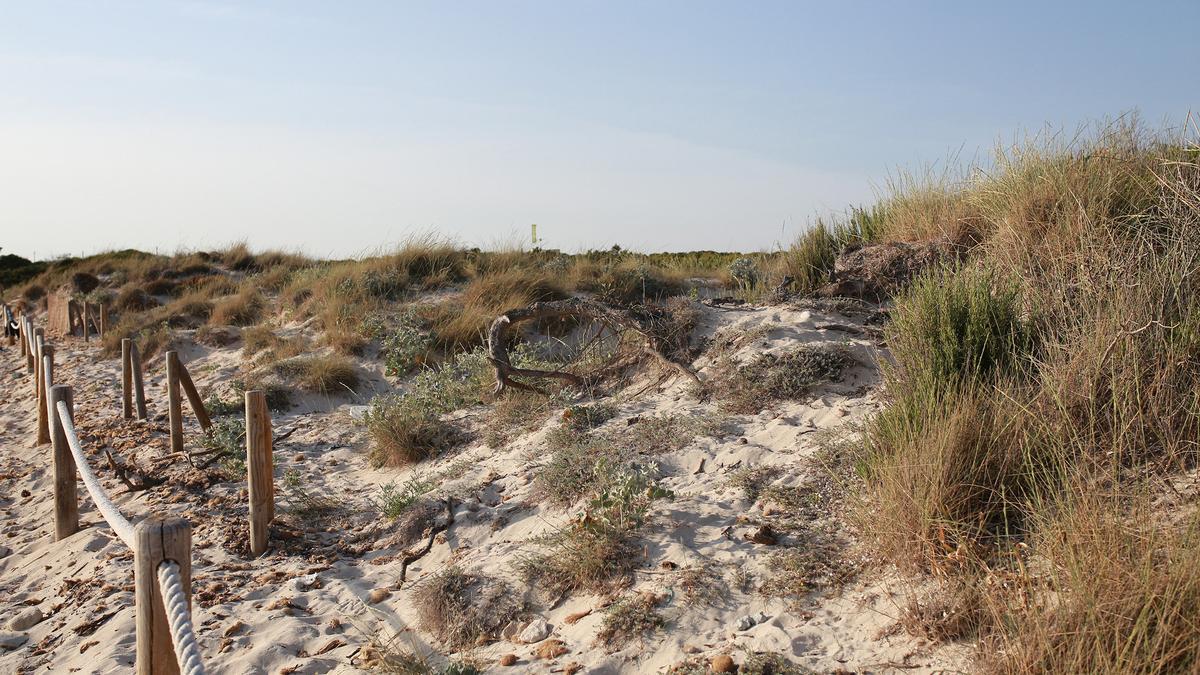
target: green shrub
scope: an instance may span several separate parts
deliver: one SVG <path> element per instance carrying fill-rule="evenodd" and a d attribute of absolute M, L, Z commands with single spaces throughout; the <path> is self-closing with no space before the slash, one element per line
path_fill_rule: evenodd
<path fill-rule="evenodd" d="M 494 371 L 485 350 L 478 348 L 473 351 L 458 354 L 437 368 L 426 369 L 413 378 L 405 392 L 374 397 L 366 417 L 368 430 L 373 442 L 371 460 L 376 466 L 409 464 L 431 457 L 453 446 L 462 437 L 454 426 L 441 420 L 441 415 L 482 403 L 491 390 Z"/>
<path fill-rule="evenodd" d="M 382 351 L 385 364 L 385 373 L 390 376 L 398 376 L 407 374 L 425 365 L 433 343 L 428 333 L 423 330 L 415 312 L 409 310 L 402 315 L 394 328 L 384 331 L 385 335 L 382 341 Z"/>
<path fill-rule="evenodd" d="M 1035 355 L 1037 340 L 1033 320 L 1024 314 L 1019 284 L 985 268 L 970 267 L 959 270 L 941 269 L 919 277 L 897 302 L 888 340 L 895 363 L 890 380 L 898 391 L 927 385 L 937 392 L 955 387 L 964 382 L 988 382 L 1000 377 L 1014 376 L 1029 369 Z"/>
<path fill-rule="evenodd" d="M 381 487 L 379 496 L 375 500 L 375 505 L 383 516 L 394 519 L 398 517 L 418 500 L 422 496 L 434 488 L 433 484 L 425 481 L 416 475 L 408 479 L 403 485 L 398 486 L 393 482 L 388 482 Z"/>

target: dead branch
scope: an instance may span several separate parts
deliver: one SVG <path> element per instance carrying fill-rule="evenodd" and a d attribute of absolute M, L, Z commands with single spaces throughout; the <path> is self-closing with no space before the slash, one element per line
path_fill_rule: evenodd
<path fill-rule="evenodd" d="M 126 487 L 128 492 L 133 492 L 147 490 L 165 482 L 166 478 L 155 478 L 137 469 L 116 460 L 111 451 L 106 448 L 104 451 L 110 467 L 118 478 Z M 136 484 L 129 475 L 139 478 L 140 482 Z"/>
<path fill-rule="evenodd" d="M 429 533 L 429 537 L 424 547 L 420 550 L 415 552 L 407 553 L 403 559 L 400 574 L 400 582 L 404 582 L 406 579 L 407 570 L 410 564 L 418 560 L 428 554 L 432 548 L 437 535 L 447 530 L 455 522 L 454 513 L 454 497 L 447 497 L 444 501 L 447 517 L 444 522 L 430 529 Z"/>
<path fill-rule="evenodd" d="M 617 308 L 584 298 L 571 298 L 564 300 L 537 302 L 527 307 L 509 310 L 497 317 L 489 327 L 488 336 L 489 359 L 495 368 L 496 382 L 494 393 L 499 394 L 509 387 L 539 392 L 535 387 L 512 378 L 554 378 L 579 386 L 585 384 L 585 378 L 563 371 L 553 371 L 519 368 L 512 365 L 508 351 L 508 333 L 515 324 L 525 321 L 572 316 L 592 320 L 615 332 L 630 331 L 644 339 L 644 351 L 662 364 L 699 383 L 699 378 L 693 370 L 668 356 L 666 338 L 656 333 L 654 323 L 646 317 L 641 317 L 632 310 Z"/>

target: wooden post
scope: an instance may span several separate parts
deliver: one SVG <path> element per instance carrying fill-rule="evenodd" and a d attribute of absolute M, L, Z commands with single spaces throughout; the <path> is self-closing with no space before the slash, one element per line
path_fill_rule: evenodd
<path fill-rule="evenodd" d="M 133 412 L 131 347 L 132 341 L 130 338 L 122 338 L 121 342 L 122 376 L 122 415 L 124 419 L 133 419 Z"/>
<path fill-rule="evenodd" d="M 34 342 L 34 334 L 32 321 L 27 316 L 24 320 L 23 336 L 26 344 L 25 354 L 26 358 L 30 360 L 33 358 Z"/>
<path fill-rule="evenodd" d="M 204 404 L 194 384 L 186 367 L 181 362 L 177 362 L 177 371 L 179 379 L 179 383 L 187 396 L 190 404 L 203 430 L 208 431 L 212 426 L 212 422 Z"/>
<path fill-rule="evenodd" d="M 83 301 L 81 304 L 82 329 L 83 339 L 87 342 L 90 336 L 89 315 L 89 307 L 87 302 Z"/>
<path fill-rule="evenodd" d="M 37 369 L 36 359 L 37 357 L 37 345 L 40 339 L 44 339 L 44 329 L 40 327 L 32 328 L 31 334 L 30 347 L 30 352 L 28 356 L 27 367 L 28 373 L 35 373 Z"/>
<path fill-rule="evenodd" d="M 178 675 L 180 671 L 173 647 L 166 609 L 157 576 L 157 570 L 163 561 L 173 561 L 178 564 L 184 593 L 190 610 L 191 602 L 191 527 L 186 519 L 175 517 L 167 518 L 152 516 L 138 523 L 134 532 L 135 577 L 136 669 L 137 675 Z"/>
<path fill-rule="evenodd" d="M 182 408 L 180 394 L 179 372 L 180 368 L 177 352 L 168 350 L 165 355 L 168 402 L 169 427 L 170 431 L 170 446 L 173 453 L 184 453 L 184 446 L 182 422 Z"/>
<path fill-rule="evenodd" d="M 134 396 L 136 404 L 138 419 L 144 420 L 148 418 L 144 387 L 143 369 L 140 354 L 136 344 L 131 342 L 130 349 L 130 361 L 132 373 Z"/>
<path fill-rule="evenodd" d="M 246 440 L 249 499 L 250 547 L 252 555 L 257 556 L 266 551 L 268 544 L 269 526 L 274 514 L 273 459 L 271 422 L 266 403 L 265 392 L 261 390 L 245 391 Z"/>
<path fill-rule="evenodd" d="M 41 384 L 42 349 L 44 345 L 44 337 L 38 336 L 35 343 L 34 354 L 34 368 L 33 395 L 36 400 L 39 397 Z"/>
<path fill-rule="evenodd" d="M 64 401 L 73 420 L 73 398 L 72 387 L 65 385 L 56 385 L 51 387 L 48 396 L 48 404 L 52 413 L 53 427 L 53 447 L 52 459 L 54 480 L 55 530 L 55 540 L 61 540 L 77 532 L 79 527 L 78 502 L 76 480 L 77 470 L 57 407 L 58 401 Z"/>
<path fill-rule="evenodd" d="M 101 336 L 107 335 L 108 325 L 108 307 L 103 303 L 99 305 L 99 331 Z"/>
<path fill-rule="evenodd" d="M 53 385 L 54 346 L 43 344 L 41 364 L 39 377 L 37 422 L 38 426 L 37 439 L 37 445 L 43 445 L 51 442 L 50 425 L 52 414 L 48 409 L 49 388 Z"/>

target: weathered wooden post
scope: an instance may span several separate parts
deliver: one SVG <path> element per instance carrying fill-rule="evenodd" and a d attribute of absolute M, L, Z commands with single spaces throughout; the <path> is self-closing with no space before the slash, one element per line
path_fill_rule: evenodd
<path fill-rule="evenodd" d="M 34 325 L 32 320 L 26 317 L 24 327 L 25 327 L 24 334 L 26 341 L 26 357 L 28 361 L 32 361 L 35 348 L 35 340 Z"/>
<path fill-rule="evenodd" d="M 274 514 L 273 459 L 271 421 L 269 416 L 264 390 L 245 391 L 244 400 L 245 404 L 247 459 L 249 498 L 250 547 L 252 555 L 257 556 L 266 551 L 268 544 L 269 526 Z"/>
<path fill-rule="evenodd" d="M 132 340 L 129 338 L 122 338 L 121 343 L 121 356 L 122 364 L 121 368 L 122 376 L 122 415 L 124 419 L 133 419 L 132 376 L 131 349 Z"/>
<path fill-rule="evenodd" d="M 32 328 L 31 334 L 30 351 L 28 356 L 27 367 L 28 372 L 32 374 L 36 372 L 37 368 L 36 357 L 37 359 L 37 345 L 40 340 L 44 340 L 44 329 L 41 327 Z"/>
<path fill-rule="evenodd" d="M 182 409 L 180 393 L 179 372 L 181 366 L 176 351 L 167 351 L 165 355 L 168 402 L 168 410 L 170 437 L 170 446 L 173 453 L 184 453 L 184 444 L 182 422 Z"/>
<path fill-rule="evenodd" d="M 44 338 L 40 336 L 36 339 L 34 351 L 34 363 L 33 394 L 35 399 L 38 398 L 41 386 L 42 349 L 44 345 Z"/>
<path fill-rule="evenodd" d="M 102 337 L 107 334 L 108 326 L 108 307 L 102 303 L 99 306 L 99 332 Z"/>
<path fill-rule="evenodd" d="M 180 671 L 173 646 L 166 607 L 157 576 L 159 567 L 165 561 L 172 561 L 178 564 L 182 589 L 190 611 L 191 601 L 191 525 L 183 518 L 153 516 L 137 523 L 134 533 L 136 652 L 136 674 L 141 675 L 178 675 Z"/>
<path fill-rule="evenodd" d="M 179 383 L 185 393 L 202 429 L 207 432 L 212 426 L 211 419 L 195 385 L 190 376 L 188 369 L 180 362 L 177 370 L 179 379 Z"/>
<path fill-rule="evenodd" d="M 130 349 L 130 361 L 132 373 L 134 395 L 136 406 L 138 419 L 144 420 L 148 418 L 145 395 L 144 385 L 143 368 L 139 350 L 136 344 L 131 342 Z"/>
<path fill-rule="evenodd" d="M 39 378 L 37 423 L 38 427 L 37 438 L 37 445 L 43 445 L 51 442 L 50 425 L 52 414 L 48 409 L 49 389 L 53 384 L 54 346 L 43 343 L 41 364 Z"/>
<path fill-rule="evenodd" d="M 89 306 L 85 299 L 82 303 L 82 308 L 81 312 L 82 320 L 82 327 L 83 339 L 87 342 L 90 336 L 89 313 Z"/>
<path fill-rule="evenodd" d="M 77 470 L 66 436 L 65 430 L 57 406 L 58 402 L 63 401 L 73 419 L 73 398 L 72 387 L 65 385 L 56 385 L 50 388 L 48 396 L 48 405 L 52 413 L 53 427 L 52 450 L 52 460 L 54 479 L 55 539 L 60 540 L 77 532 L 79 528 L 78 503 L 76 480 Z"/>

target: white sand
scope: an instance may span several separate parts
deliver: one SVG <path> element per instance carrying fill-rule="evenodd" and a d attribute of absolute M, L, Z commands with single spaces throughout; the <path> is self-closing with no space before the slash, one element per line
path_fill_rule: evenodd
<path fill-rule="evenodd" d="M 182 461 L 162 469 L 176 479 L 145 492 L 119 494 L 115 501 L 132 521 L 162 512 L 186 515 L 194 524 L 194 616 L 203 656 L 211 673 L 359 673 L 363 646 L 379 638 L 423 654 L 439 651 L 431 636 L 419 632 L 409 596 L 413 583 L 452 564 L 507 580 L 516 588 L 524 588 L 513 566 L 516 556 L 541 550 L 530 539 L 563 526 L 578 509 L 555 509 L 541 502 L 532 489 L 547 432 L 555 422 L 496 451 L 477 442 L 414 469 L 373 470 L 367 465 L 364 429 L 351 419 L 351 408 L 390 388 L 375 363 L 357 398 L 308 396 L 274 421 L 276 433 L 299 428 L 276 448 L 278 481 L 294 470 L 309 493 L 336 500 L 345 512 L 324 522 L 302 522 L 288 512 L 295 504 L 282 484 L 278 488 L 282 526 L 308 532 L 253 561 L 236 546 L 245 536 L 244 486 L 234 482 L 186 488 Z M 755 544 L 743 538 L 771 517 L 725 481 L 739 467 L 776 467 L 780 484 L 793 484 L 822 470 L 812 460 L 822 440 L 851 431 L 878 407 L 875 345 L 866 335 L 815 328 L 826 323 L 858 325 L 847 316 L 781 308 L 728 311 L 704 308 L 698 335 L 741 335 L 735 358 L 817 342 L 843 342 L 862 363 L 842 382 L 822 387 L 808 401 L 781 403 L 758 415 L 731 417 L 732 433 L 694 439 L 685 449 L 655 457 L 674 499 L 658 501 L 641 535 L 646 556 L 631 590 L 662 594 L 667 627 L 612 651 L 594 644 L 602 609 L 568 625 L 566 616 L 601 606 L 602 598 L 578 595 L 549 608 L 527 592 L 532 612 L 546 619 L 570 652 L 548 662 L 533 657 L 536 646 L 502 641 L 478 647 L 465 656 L 489 663 L 510 652 L 521 658 L 511 672 L 562 672 L 566 663 L 579 663 L 586 672 L 662 672 L 679 661 L 728 653 L 741 663 L 749 652 L 773 652 L 819 672 L 928 672 L 966 668 L 968 648 L 934 647 L 892 629 L 906 590 L 878 566 L 869 566 L 843 589 L 820 591 L 800 600 L 765 596 L 754 589 L 772 576 L 766 560 L 782 546 L 805 544 L 784 531 L 780 547 Z M 49 447 L 31 448 L 35 416 L 28 379 L 15 347 L 0 354 L 0 510 L 4 518 L 0 545 L 12 550 L 0 560 L 0 632 L 26 606 L 37 605 L 45 616 L 19 649 L 0 652 L 0 672 L 129 672 L 134 656 L 131 554 L 100 519 L 85 492 L 81 496 L 83 530 L 62 542 L 53 542 Z M 59 382 L 75 385 L 76 415 L 86 445 L 94 454 L 108 443 L 122 459 L 146 464 L 165 453 L 165 399 L 161 358 L 146 365 L 151 423 L 120 421 L 118 361 L 100 359 L 98 345 L 72 339 L 59 346 Z M 400 550 L 384 549 L 360 556 L 337 555 L 331 544 L 378 520 L 370 502 L 384 482 L 436 476 L 451 466 L 464 469 L 462 476 L 442 483 L 438 493 L 463 496 L 455 524 L 412 569 L 407 584 L 398 584 Z M 715 403 L 698 403 L 688 393 L 690 383 L 677 377 L 634 398 L 619 398 L 618 426 L 634 415 L 718 415 Z M 180 353 L 201 389 L 229 381 L 241 360 L 240 345 L 220 350 L 190 345 Z M 689 603 L 681 586 L 679 569 L 704 566 L 717 593 Z M 124 490 L 100 455 L 92 454 L 93 466 L 114 496 Z M 770 619 L 745 631 L 734 630 L 737 618 L 762 612 Z M 837 531 L 848 559 L 855 560 L 852 532 Z M 391 589 L 390 597 L 374 605 L 367 600 L 372 589 Z M 195 422 L 188 418 L 189 445 L 198 449 Z M 712 373 L 704 357 L 695 364 L 704 378 Z M 306 586 L 303 576 L 316 573 L 317 587 Z M 819 523 L 841 528 L 832 515 Z"/>

